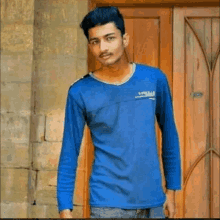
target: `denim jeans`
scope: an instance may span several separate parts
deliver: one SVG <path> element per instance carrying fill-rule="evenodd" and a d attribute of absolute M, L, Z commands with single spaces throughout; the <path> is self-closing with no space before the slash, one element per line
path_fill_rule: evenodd
<path fill-rule="evenodd" d="M 143 209 L 123 209 L 119 208 L 103 207 L 90 207 L 90 218 L 160 218 L 165 219 L 165 217 L 164 213 L 163 206 L 158 207 Z"/>

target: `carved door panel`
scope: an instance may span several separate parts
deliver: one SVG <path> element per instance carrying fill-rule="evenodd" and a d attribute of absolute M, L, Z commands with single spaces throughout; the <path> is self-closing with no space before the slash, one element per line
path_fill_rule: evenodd
<path fill-rule="evenodd" d="M 219 53 L 219 24 L 220 26 L 219 7 L 213 8 L 174 8 L 174 71 L 173 78 L 174 106 L 176 113 L 177 124 L 180 136 L 183 174 L 183 190 L 179 192 L 177 198 L 178 210 L 177 217 L 203 218 L 220 217 L 219 206 L 220 199 L 219 195 L 220 165 L 220 144 L 219 146 L 220 136 L 219 124 L 220 118 L 219 114 L 220 98 L 219 94 L 220 86 L 219 74 L 220 74 L 219 64 L 220 60 Z"/>

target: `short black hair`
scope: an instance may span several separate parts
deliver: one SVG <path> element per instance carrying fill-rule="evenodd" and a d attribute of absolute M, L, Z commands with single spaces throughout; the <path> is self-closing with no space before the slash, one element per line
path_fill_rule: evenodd
<path fill-rule="evenodd" d="M 80 25 L 80 26 L 83 30 L 85 35 L 89 40 L 89 35 L 88 33 L 89 29 L 90 29 L 96 26 L 103 25 L 108 23 L 113 22 L 120 31 L 122 36 L 125 34 L 125 30 L 124 21 L 122 14 L 120 12 L 117 7 L 109 6 L 105 6 L 107 7 L 98 7 L 89 12 L 84 18 Z"/>

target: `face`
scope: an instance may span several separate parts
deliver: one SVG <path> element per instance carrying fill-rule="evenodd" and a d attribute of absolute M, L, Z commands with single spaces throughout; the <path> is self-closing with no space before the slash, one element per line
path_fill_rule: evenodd
<path fill-rule="evenodd" d="M 106 66 L 108 65 L 112 65 L 118 62 L 121 58 L 124 52 L 125 47 L 128 45 L 128 41 L 129 39 L 127 34 L 125 34 L 122 38 L 121 34 L 121 30 L 117 29 L 114 23 L 107 23 L 107 24 L 99 26 L 94 27 L 89 30 L 89 47 L 92 53 L 102 64 Z"/>

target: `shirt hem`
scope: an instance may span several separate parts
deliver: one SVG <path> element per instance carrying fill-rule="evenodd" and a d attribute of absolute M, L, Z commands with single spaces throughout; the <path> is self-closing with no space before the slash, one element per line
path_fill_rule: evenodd
<path fill-rule="evenodd" d="M 90 203 L 90 206 L 95 207 L 109 207 L 114 208 L 129 209 L 143 209 L 150 208 L 159 207 L 163 205 L 165 201 L 164 199 L 163 202 L 159 202 L 155 204 L 137 205 L 139 204 L 133 205 L 122 205 L 124 204 L 117 205 L 113 204 L 115 205 L 107 204 L 100 204 Z"/>

